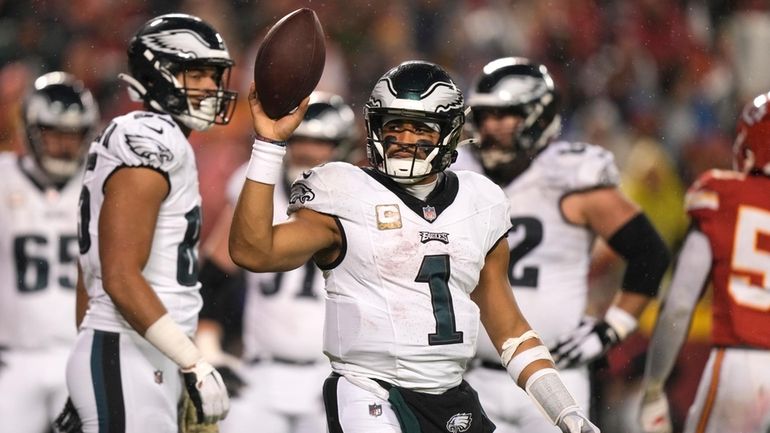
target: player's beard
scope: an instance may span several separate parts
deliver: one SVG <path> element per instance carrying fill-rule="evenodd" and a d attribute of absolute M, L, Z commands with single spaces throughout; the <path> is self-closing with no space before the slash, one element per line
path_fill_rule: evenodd
<path fill-rule="evenodd" d="M 482 140 L 476 152 L 487 176 L 496 183 L 501 186 L 505 186 L 511 182 L 528 168 L 535 156 L 523 152 L 518 152 L 512 149 L 516 145 L 505 145 L 491 137 Z"/>

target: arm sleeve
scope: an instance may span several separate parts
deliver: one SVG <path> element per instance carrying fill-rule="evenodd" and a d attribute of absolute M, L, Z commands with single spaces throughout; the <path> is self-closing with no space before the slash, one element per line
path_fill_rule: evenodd
<path fill-rule="evenodd" d="M 644 213 L 640 212 L 612 235 L 608 241 L 609 245 L 626 260 L 627 264 L 622 283 L 622 290 L 641 294 L 653 297 L 658 293 L 660 282 L 670 263 L 670 254 L 664 242 Z"/>
<path fill-rule="evenodd" d="M 670 374 L 687 335 L 694 310 L 710 272 L 712 261 L 712 254 L 709 241 L 705 234 L 693 227 L 687 235 L 676 266 L 670 289 L 662 306 L 648 351 L 645 373 L 645 380 L 651 384 L 662 386 Z"/>

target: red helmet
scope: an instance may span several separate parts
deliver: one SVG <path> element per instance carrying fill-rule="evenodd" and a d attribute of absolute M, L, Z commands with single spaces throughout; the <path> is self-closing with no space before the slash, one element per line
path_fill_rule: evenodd
<path fill-rule="evenodd" d="M 758 96 L 745 106 L 738 120 L 736 139 L 733 148 L 733 161 L 734 169 L 745 173 L 758 172 L 770 175 L 770 113 L 768 105 L 770 101 L 770 92 Z"/>

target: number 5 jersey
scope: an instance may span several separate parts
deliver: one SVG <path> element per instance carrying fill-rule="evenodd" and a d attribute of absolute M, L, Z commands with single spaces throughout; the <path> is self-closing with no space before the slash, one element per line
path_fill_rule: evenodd
<path fill-rule="evenodd" d="M 445 172 L 432 193 L 423 201 L 413 197 L 392 180 L 373 169 L 364 169 L 336 161 L 308 171 L 293 185 L 289 201 L 289 213 L 305 208 L 333 216 L 337 222 L 344 242 L 336 262 L 323 268 L 327 295 L 324 341 L 324 350 L 336 372 L 384 380 L 393 384 L 424 392 L 439 393 L 459 384 L 469 359 L 474 355 L 479 324 L 479 309 L 469 296 L 475 288 L 487 254 L 510 228 L 509 205 L 501 190 L 483 176 L 469 172 Z"/>

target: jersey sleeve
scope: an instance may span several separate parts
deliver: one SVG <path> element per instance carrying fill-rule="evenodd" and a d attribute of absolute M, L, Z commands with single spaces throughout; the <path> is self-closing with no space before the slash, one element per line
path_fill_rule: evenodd
<path fill-rule="evenodd" d="M 292 185 L 289 196 L 289 202 L 287 213 L 290 215 L 302 208 L 306 208 L 321 213 L 333 215 L 337 214 L 334 197 L 335 189 L 333 179 L 345 179 L 346 175 L 333 163 L 320 166 L 304 172 Z"/>
<path fill-rule="evenodd" d="M 714 184 L 717 182 L 718 174 L 715 170 L 710 170 L 701 175 L 691 186 L 688 190 L 685 196 L 685 209 L 689 216 L 696 221 L 701 221 L 719 210 L 720 202 L 720 198 Z"/>
<path fill-rule="evenodd" d="M 586 145 L 585 157 L 581 160 L 576 169 L 572 187 L 576 190 L 582 190 L 600 187 L 615 187 L 619 185 L 619 171 L 614 160 L 614 155 L 609 151 L 596 145 Z"/>
<path fill-rule="evenodd" d="M 620 175 L 612 153 L 599 146 L 583 143 L 559 142 L 552 144 L 545 155 L 546 176 L 550 178 L 552 183 L 568 192 L 574 192 L 606 187 L 617 187 L 620 182 Z"/>
<path fill-rule="evenodd" d="M 486 234 L 485 239 L 485 250 L 488 254 L 499 240 L 505 236 L 511 228 L 511 208 L 510 201 L 501 188 L 484 176 L 473 172 L 465 172 L 461 171 L 456 173 L 462 182 L 467 182 L 470 186 L 475 201 L 476 199 L 475 207 L 481 209 L 488 209 L 488 224 L 484 229 Z"/>
<path fill-rule="evenodd" d="M 174 131 L 175 126 L 169 125 L 167 121 L 158 118 L 154 116 L 147 116 L 138 118 L 129 116 L 106 130 L 103 145 L 120 161 L 120 165 L 132 167 L 148 167 L 162 172 L 169 173 L 182 166 L 185 153 L 182 147 L 187 144 L 178 131 Z"/>

